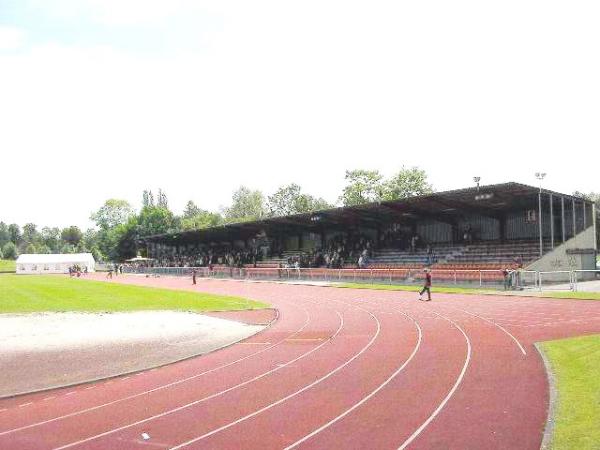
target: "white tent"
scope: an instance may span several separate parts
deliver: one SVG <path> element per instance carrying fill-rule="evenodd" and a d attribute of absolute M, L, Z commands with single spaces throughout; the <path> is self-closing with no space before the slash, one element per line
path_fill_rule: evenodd
<path fill-rule="evenodd" d="M 82 253 L 78 254 L 23 254 L 18 257 L 16 263 L 16 274 L 45 274 L 68 273 L 68 268 L 74 265 L 79 265 L 83 271 L 87 266 L 88 272 L 95 272 L 95 261 L 91 253 Z"/>

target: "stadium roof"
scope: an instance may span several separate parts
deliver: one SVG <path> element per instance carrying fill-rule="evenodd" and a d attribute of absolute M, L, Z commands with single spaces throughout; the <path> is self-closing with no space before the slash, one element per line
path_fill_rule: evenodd
<path fill-rule="evenodd" d="M 269 236 L 294 232 L 318 232 L 337 229 L 346 230 L 358 227 L 376 228 L 386 224 L 404 222 L 411 223 L 419 220 L 428 219 L 454 224 L 461 217 L 471 214 L 483 215 L 498 218 L 510 210 L 537 209 L 540 188 L 513 182 L 491 185 L 439 192 L 391 201 L 376 202 L 350 207 L 341 207 L 313 212 L 246 222 L 234 223 L 210 228 L 149 236 L 142 238 L 143 241 L 168 242 L 173 244 L 203 241 L 208 242 L 228 241 L 234 239 L 249 239 L 264 231 Z M 542 189 L 543 194 L 553 194 L 557 200 L 562 197 L 567 200 L 581 202 L 581 198 Z"/>

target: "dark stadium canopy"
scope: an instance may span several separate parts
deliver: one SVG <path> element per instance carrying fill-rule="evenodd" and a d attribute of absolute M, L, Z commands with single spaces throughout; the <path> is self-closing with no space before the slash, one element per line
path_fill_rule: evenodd
<path fill-rule="evenodd" d="M 498 218 L 509 211 L 531 209 L 537 209 L 539 188 L 517 183 L 507 183 L 440 192 L 398 200 L 371 203 L 350 207 L 342 207 L 302 214 L 280 217 L 275 217 L 257 221 L 235 223 L 217 227 L 144 237 L 141 241 L 180 244 L 200 242 L 223 242 L 240 239 L 249 239 L 263 232 L 270 236 L 304 232 L 320 233 L 324 230 L 349 230 L 361 227 L 375 229 L 391 223 L 414 223 L 420 220 L 428 219 L 455 224 L 459 218 L 469 214 L 475 214 Z M 560 202 L 561 197 L 570 202 L 574 200 L 581 204 L 581 198 L 542 189 L 544 209 L 548 208 L 551 193 L 555 202 Z"/>

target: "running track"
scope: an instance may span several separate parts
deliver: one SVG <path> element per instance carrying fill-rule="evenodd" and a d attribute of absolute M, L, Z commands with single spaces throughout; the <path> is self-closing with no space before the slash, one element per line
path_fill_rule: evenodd
<path fill-rule="evenodd" d="M 539 449 L 546 420 L 548 391 L 545 369 L 533 342 L 600 332 L 600 302 L 548 300 L 527 297 L 435 295 L 433 303 L 417 302 L 414 293 L 342 289 L 309 286 L 205 280 L 193 288 L 188 279 L 122 277 L 113 281 L 236 295 L 269 302 L 278 309 L 279 317 L 269 328 L 245 341 L 207 355 L 133 375 L 63 389 L 0 400 L 0 449 L 159 449 L 163 448 L 244 449 L 318 448 L 327 449 Z"/>

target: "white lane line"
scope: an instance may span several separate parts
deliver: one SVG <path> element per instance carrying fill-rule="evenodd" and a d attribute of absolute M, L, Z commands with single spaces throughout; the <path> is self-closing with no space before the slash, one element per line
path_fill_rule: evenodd
<path fill-rule="evenodd" d="M 98 386 L 94 385 L 92 386 L 86 387 L 85 390 L 89 390 L 93 389 L 97 387 Z"/>
<path fill-rule="evenodd" d="M 29 402 L 22 404 L 18 405 L 21 409 L 21 407 L 25 407 L 33 404 L 33 402 Z"/>
<path fill-rule="evenodd" d="M 361 350 L 348 360 L 322 377 L 287 396 L 280 399 L 254 412 L 209 432 L 203 435 L 190 440 L 173 447 L 169 450 L 176 450 L 192 444 L 227 429 L 274 407 L 304 392 L 332 376 L 352 362 L 372 346 L 380 333 L 381 326 L 379 320 L 367 310 L 362 309 L 371 315 L 375 320 L 377 324 L 377 329 L 375 334 L 367 344 Z"/>
<path fill-rule="evenodd" d="M 7 408 L 2 408 L 1 410 L 0 408 L 0 412 L 8 411 L 7 410 Z"/>
<path fill-rule="evenodd" d="M 464 364 L 460 373 L 454 385 L 443 400 L 423 424 L 407 439 L 401 444 L 398 450 L 403 450 L 412 442 L 416 439 L 419 435 L 439 413 L 445 406 L 461 383 L 468 367 L 471 359 L 472 350 L 471 343 L 467 335 L 460 326 L 450 319 L 431 310 L 435 314 L 450 322 L 453 325 L 463 334 L 467 344 L 467 352 Z"/>
<path fill-rule="evenodd" d="M 44 401 L 48 401 L 53 399 L 57 397 L 55 396 L 49 396 L 51 397 L 47 397 L 42 400 Z"/>
<path fill-rule="evenodd" d="M 519 348 L 523 355 L 527 354 L 524 348 L 515 336 L 513 335 L 502 326 L 499 324 L 493 321 L 486 318 L 462 309 L 458 309 L 458 310 L 470 315 L 477 317 L 497 327 L 511 338 L 516 344 Z"/>
<path fill-rule="evenodd" d="M 265 348 L 234 361 L 208 370 L 195 375 L 148 390 L 112 401 L 74 412 L 24 426 L 0 432 L 0 436 L 39 426 L 99 409 L 128 400 L 152 393 L 153 392 L 168 388 L 172 386 L 180 384 L 230 366 L 250 358 L 256 355 L 264 352 L 284 342 L 286 338 L 284 338 L 269 347 Z M 302 307 L 306 316 L 306 319 L 302 327 L 290 335 L 291 336 L 298 334 L 310 323 L 310 316 L 307 309 Z M 56 397 L 54 396 L 43 400 L 49 400 Z M 109 379 L 105 384 L 112 383 Z M 154 368 L 149 371 L 153 371 L 158 368 Z"/>
<path fill-rule="evenodd" d="M 123 381 L 128 379 L 132 377 L 131 376 L 127 376 L 122 378 L 119 380 Z"/>
<path fill-rule="evenodd" d="M 288 450 L 298 446 L 299 445 L 332 425 L 342 419 L 366 402 L 375 395 L 395 378 L 410 362 L 416 354 L 420 347 L 422 340 L 422 330 L 417 321 L 406 313 L 399 312 L 412 320 L 418 332 L 418 340 L 412 352 L 407 360 L 393 373 L 381 384 L 374 390 L 358 402 L 336 417 L 307 435 L 286 447 L 284 450 Z"/>
<path fill-rule="evenodd" d="M 323 342 L 319 345 L 304 353 L 298 357 L 255 377 L 216 393 L 173 409 L 146 418 L 90 437 L 55 448 L 54 450 L 60 450 L 84 443 L 143 423 L 163 417 L 209 400 L 249 384 L 257 380 L 267 376 L 283 368 L 292 364 L 316 351 L 328 343 L 338 335 L 343 328 L 344 324 L 343 318 L 339 312 L 335 311 L 340 320 L 339 327 L 329 340 Z"/>

